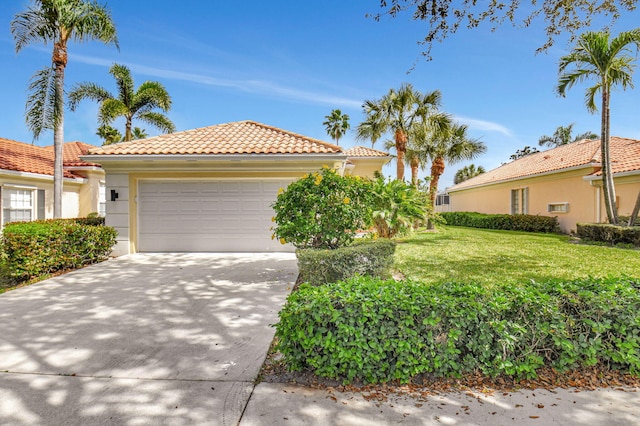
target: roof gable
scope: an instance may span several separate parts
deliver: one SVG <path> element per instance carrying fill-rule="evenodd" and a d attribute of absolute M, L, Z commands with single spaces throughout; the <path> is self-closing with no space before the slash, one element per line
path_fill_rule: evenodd
<path fill-rule="evenodd" d="M 556 172 L 560 172 L 581 166 L 599 168 L 593 174 L 599 174 L 600 160 L 600 140 L 582 140 L 526 156 L 508 163 L 449 188 L 449 192 L 479 186 L 480 186 Z M 640 170 L 640 141 L 638 140 L 616 137 L 610 137 L 610 151 L 612 162 L 612 170 L 614 174 L 624 172 Z"/>
<path fill-rule="evenodd" d="M 323 141 L 252 121 L 239 121 L 157 136 L 146 139 L 118 143 L 91 150 L 90 154 L 97 155 L 247 155 L 253 154 L 262 155 L 285 154 L 339 154 L 343 152 L 340 147 Z"/>

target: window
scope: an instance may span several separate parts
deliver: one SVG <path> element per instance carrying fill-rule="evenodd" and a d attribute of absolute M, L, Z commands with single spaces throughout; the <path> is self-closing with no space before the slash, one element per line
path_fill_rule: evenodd
<path fill-rule="evenodd" d="M 34 196 L 35 191 L 32 189 L 28 189 L 7 187 L 3 187 L 2 196 L 2 207 L 3 211 L 2 224 L 18 221 L 29 221 L 34 220 L 35 215 L 34 208 L 35 207 Z"/>
<path fill-rule="evenodd" d="M 511 190 L 511 214 L 528 214 L 528 188 L 519 188 Z"/>
<path fill-rule="evenodd" d="M 548 206 L 548 212 L 551 213 L 567 213 L 569 210 L 569 203 L 567 202 L 563 202 L 561 203 L 549 203 Z"/>
<path fill-rule="evenodd" d="M 436 204 L 437 206 L 442 205 L 449 205 L 450 203 L 450 196 L 447 194 L 438 194 L 436 198 Z"/>
<path fill-rule="evenodd" d="M 98 200 L 98 212 L 100 216 L 104 217 L 106 214 L 106 191 L 105 182 L 100 182 Z"/>

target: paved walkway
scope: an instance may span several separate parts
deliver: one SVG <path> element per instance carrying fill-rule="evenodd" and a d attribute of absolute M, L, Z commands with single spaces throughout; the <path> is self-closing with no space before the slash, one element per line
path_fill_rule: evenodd
<path fill-rule="evenodd" d="M 138 254 L 112 260 L 0 295 L 0 424 L 25 425 L 158 424 L 210 424 L 237 425 L 275 331 L 270 325 L 277 322 L 277 315 L 296 278 L 296 263 L 294 254 L 213 255 L 209 254 Z"/>
<path fill-rule="evenodd" d="M 270 426 L 283 425 L 339 426 L 370 425 L 516 425 L 521 426 L 576 425 L 605 426 L 640 425 L 640 389 L 583 391 L 557 389 L 552 391 L 542 389 L 509 393 L 484 394 L 476 392 L 452 393 L 424 396 L 392 395 L 387 398 L 371 393 L 355 393 L 320 390 L 281 384 L 260 383 L 255 389 L 240 423 L 241 426 L 266 425 Z"/>

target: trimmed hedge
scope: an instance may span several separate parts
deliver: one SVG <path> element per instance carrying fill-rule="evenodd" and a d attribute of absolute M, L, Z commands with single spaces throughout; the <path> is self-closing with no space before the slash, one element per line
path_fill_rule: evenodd
<path fill-rule="evenodd" d="M 101 225 L 97 218 L 88 219 L 82 218 L 24 222 L 17 222 L 6 225 L 3 230 L 3 255 L 6 266 L 11 276 L 19 280 L 24 280 L 57 271 L 67 269 L 77 268 L 104 260 L 108 257 L 115 242 L 117 233 L 114 228 Z"/>
<path fill-rule="evenodd" d="M 440 214 L 445 220 L 448 225 L 478 228 L 504 230 L 522 231 L 529 232 L 552 233 L 560 232 L 559 223 L 557 217 L 518 214 L 514 215 L 504 214 L 485 214 L 474 212 L 444 212 Z"/>
<path fill-rule="evenodd" d="M 387 239 L 361 240 L 349 246 L 332 250 L 326 249 L 298 249 L 296 253 L 299 271 L 299 281 L 319 285 L 347 279 L 357 275 L 384 278 L 389 278 L 396 246 L 395 242 Z"/>
<path fill-rule="evenodd" d="M 607 224 L 591 224 L 577 223 L 577 236 L 582 239 L 592 241 L 604 242 L 611 245 L 622 244 L 632 244 L 637 247 L 640 247 L 640 226 L 631 227 Z"/>
<path fill-rule="evenodd" d="M 478 371 L 491 376 L 504 375 L 516 378 L 533 378 L 540 367 L 549 366 L 562 371 L 598 363 L 638 375 L 640 370 L 640 280 L 622 278 L 577 280 L 569 282 L 555 281 L 524 284 L 518 288 L 496 286 L 490 289 L 477 284 L 446 283 L 433 285 L 411 282 L 384 281 L 365 277 L 358 277 L 347 281 L 316 287 L 304 284 L 290 296 L 279 314 L 280 320 L 276 327 L 277 347 L 291 370 L 310 369 L 320 376 L 351 382 L 357 379 L 371 383 L 399 380 L 403 383 L 424 372 L 440 377 L 459 377 L 463 374 Z"/>

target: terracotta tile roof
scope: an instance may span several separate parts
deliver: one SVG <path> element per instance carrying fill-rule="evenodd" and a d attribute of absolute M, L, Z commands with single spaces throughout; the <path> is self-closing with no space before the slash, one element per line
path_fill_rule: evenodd
<path fill-rule="evenodd" d="M 345 154 L 350 157 L 390 157 L 389 153 L 371 148 L 360 146 L 356 146 L 345 150 Z"/>
<path fill-rule="evenodd" d="M 0 169 L 7 170 L 32 173 L 53 176 L 53 164 L 54 160 L 53 147 L 42 147 L 16 141 L 0 138 Z M 64 144 L 65 154 L 64 166 L 77 165 L 87 166 L 96 164 L 83 162 L 78 157 L 78 152 L 93 147 L 80 142 L 78 142 Z M 68 170 L 64 170 L 64 177 L 71 178 L 77 178 L 81 177 Z"/>
<path fill-rule="evenodd" d="M 600 140 L 582 140 L 555 148 L 529 155 L 508 163 L 449 188 L 448 191 L 454 191 L 472 187 L 480 186 L 557 171 L 575 167 L 592 165 L 599 170 L 600 154 Z M 617 137 L 611 137 L 610 148 L 613 174 L 630 171 L 640 170 L 640 141 L 636 140 Z M 597 176 L 598 171 L 592 173 Z"/>
<path fill-rule="evenodd" d="M 91 150 L 90 154 L 103 155 L 134 155 L 193 154 L 201 155 L 260 154 L 338 154 L 343 152 L 339 146 L 252 121 L 239 121 L 157 136 L 146 139 L 114 144 Z"/>
<path fill-rule="evenodd" d="M 80 156 L 88 154 L 90 150 L 96 148 L 96 146 L 87 144 L 79 141 L 75 141 L 73 142 L 65 142 L 63 149 L 63 165 L 66 167 L 84 167 L 91 166 L 100 167 L 100 164 L 88 162 L 80 160 Z M 46 149 L 53 151 L 53 146 L 47 146 Z"/>

